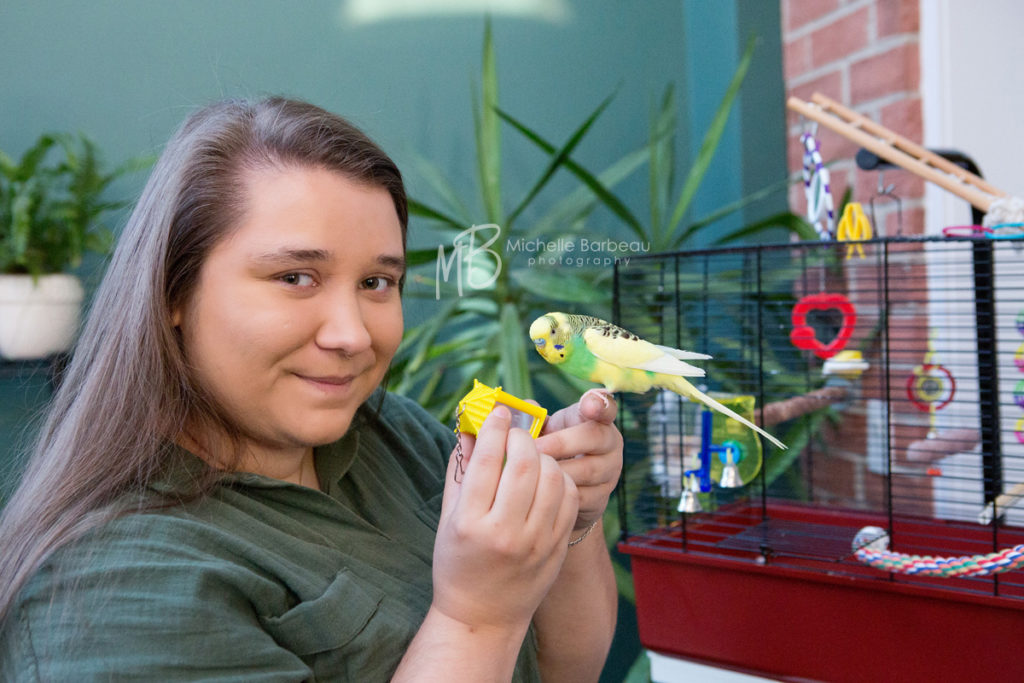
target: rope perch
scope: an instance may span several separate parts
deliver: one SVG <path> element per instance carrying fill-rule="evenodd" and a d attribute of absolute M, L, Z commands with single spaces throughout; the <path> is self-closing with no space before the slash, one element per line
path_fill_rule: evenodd
<path fill-rule="evenodd" d="M 911 575 L 952 578 L 986 576 L 1024 567 L 1024 545 L 1019 545 L 984 555 L 945 557 L 923 556 L 892 552 L 888 550 L 888 533 L 879 527 L 869 526 L 859 530 L 853 541 L 854 555 L 860 562 L 880 570 Z"/>

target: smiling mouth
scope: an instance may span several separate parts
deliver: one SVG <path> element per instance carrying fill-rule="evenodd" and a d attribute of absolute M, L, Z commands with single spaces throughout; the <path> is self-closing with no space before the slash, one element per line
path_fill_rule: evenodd
<path fill-rule="evenodd" d="M 324 391 L 331 392 L 342 391 L 350 386 L 357 375 L 353 374 L 342 376 L 336 376 L 332 375 L 326 376 L 312 376 L 295 373 L 297 377 Z"/>
<path fill-rule="evenodd" d="M 354 377 L 354 375 L 350 375 L 342 377 L 332 376 L 317 377 L 315 376 L 301 376 L 305 379 L 319 383 L 335 385 L 342 385 L 351 381 Z"/>

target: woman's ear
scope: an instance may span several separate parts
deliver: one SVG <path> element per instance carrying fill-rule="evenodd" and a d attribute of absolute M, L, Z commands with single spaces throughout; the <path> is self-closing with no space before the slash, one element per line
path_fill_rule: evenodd
<path fill-rule="evenodd" d="M 180 327 L 182 316 L 180 309 L 176 309 L 172 311 L 171 322 L 173 327 Z"/>

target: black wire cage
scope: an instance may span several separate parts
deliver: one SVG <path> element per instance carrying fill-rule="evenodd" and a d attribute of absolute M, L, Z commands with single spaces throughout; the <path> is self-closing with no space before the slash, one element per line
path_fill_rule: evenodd
<path fill-rule="evenodd" d="M 1024 240 L 957 238 L 895 238 L 853 242 L 813 242 L 717 249 L 623 259 L 615 268 L 615 322 L 657 344 L 711 354 L 698 385 L 786 442 L 782 451 L 738 424 L 668 392 L 621 396 L 626 460 L 618 497 L 623 549 L 632 558 L 641 640 L 653 650 L 775 676 L 859 680 L 932 671 L 947 677 L 989 671 L 1024 671 L 1022 648 L 1011 646 L 1024 622 L 1024 535 L 1024 436 Z M 1006 639 L 1002 654 L 981 665 L 953 645 L 998 652 Z"/>

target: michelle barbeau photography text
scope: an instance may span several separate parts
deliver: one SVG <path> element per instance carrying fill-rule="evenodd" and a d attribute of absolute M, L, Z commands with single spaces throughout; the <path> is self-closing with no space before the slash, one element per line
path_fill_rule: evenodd
<path fill-rule="evenodd" d="M 650 252 L 650 242 L 635 240 L 592 239 L 579 236 L 575 237 L 562 237 L 550 240 L 518 238 L 506 240 L 504 252 L 507 257 L 525 257 L 527 266 L 610 267 L 617 263 L 627 264 L 631 254 Z M 443 244 L 438 246 L 435 274 L 435 298 L 439 300 L 441 283 L 450 281 L 453 269 L 458 295 L 462 297 L 464 285 L 472 289 L 486 289 L 494 284 L 502 270 L 502 258 L 499 252 L 491 248 L 501 237 L 501 227 L 495 224 L 474 225 L 452 238 L 451 250 L 447 252 Z"/>

